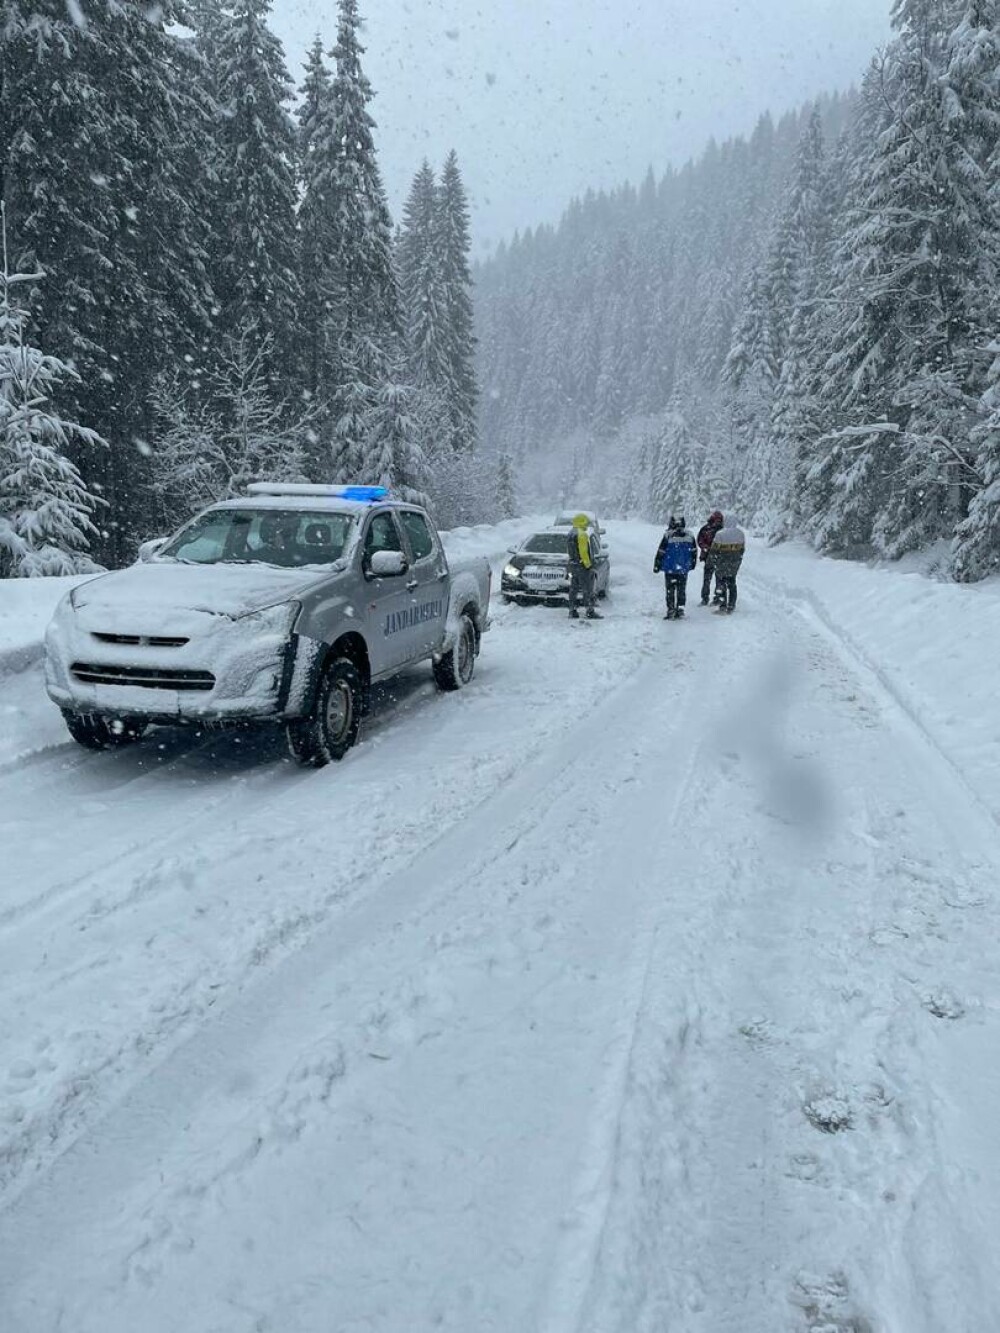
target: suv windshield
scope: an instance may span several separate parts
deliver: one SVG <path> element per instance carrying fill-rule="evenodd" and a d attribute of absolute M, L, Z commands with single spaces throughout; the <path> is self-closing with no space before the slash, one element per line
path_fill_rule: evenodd
<path fill-rule="evenodd" d="M 352 515 L 334 512 L 294 510 L 235 508 L 209 511 L 197 517 L 174 537 L 159 553 L 161 557 L 194 563 L 258 563 L 287 568 L 331 565 L 343 555 L 355 520 Z"/>
<path fill-rule="evenodd" d="M 554 533 L 535 534 L 524 543 L 523 550 L 527 552 L 553 554 L 566 554 L 567 548 L 567 537 L 562 534 Z"/>

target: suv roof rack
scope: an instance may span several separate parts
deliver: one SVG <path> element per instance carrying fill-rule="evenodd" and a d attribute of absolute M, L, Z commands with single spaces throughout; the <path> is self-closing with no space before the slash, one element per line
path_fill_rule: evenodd
<path fill-rule="evenodd" d="M 336 498 L 363 503 L 375 503 L 390 499 L 389 488 L 382 486 L 358 485 L 336 485 L 270 482 L 256 482 L 247 485 L 247 493 L 251 495 L 314 497 Z"/>

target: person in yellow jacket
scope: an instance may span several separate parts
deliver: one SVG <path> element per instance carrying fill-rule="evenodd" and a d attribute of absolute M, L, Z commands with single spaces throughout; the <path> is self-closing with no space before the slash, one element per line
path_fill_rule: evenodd
<path fill-rule="evenodd" d="M 581 598 L 587 606 L 587 619 L 602 619 L 595 607 L 596 589 L 596 574 L 594 566 L 594 556 L 589 529 L 589 521 L 585 514 L 577 514 L 573 520 L 573 526 L 568 538 L 568 555 L 570 582 L 569 598 L 570 618 L 579 619 L 578 602 Z"/>

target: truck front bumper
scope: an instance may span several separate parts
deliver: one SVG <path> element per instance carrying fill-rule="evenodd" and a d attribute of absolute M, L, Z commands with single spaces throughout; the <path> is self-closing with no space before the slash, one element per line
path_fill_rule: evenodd
<path fill-rule="evenodd" d="M 221 723 L 297 717 L 309 711 L 318 663 L 325 645 L 289 631 L 288 616 L 254 624 L 251 616 L 240 622 L 214 616 L 206 634 L 194 634 L 170 647 L 157 642 L 109 642 L 109 636 L 96 636 L 71 613 L 54 618 L 46 637 L 45 673 L 48 696 L 64 711 L 118 718 L 134 717 L 161 723 Z"/>

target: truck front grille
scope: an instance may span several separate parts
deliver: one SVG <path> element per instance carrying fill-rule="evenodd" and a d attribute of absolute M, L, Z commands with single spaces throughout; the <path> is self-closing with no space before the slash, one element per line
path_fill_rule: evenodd
<path fill-rule="evenodd" d="M 100 642 L 117 645 L 136 646 L 147 646 L 164 648 L 179 647 L 185 646 L 189 641 L 188 637 L 172 636 L 147 636 L 93 631 L 91 636 Z"/>
<path fill-rule="evenodd" d="M 74 661 L 70 669 L 75 678 L 87 684 L 120 685 L 131 685 L 146 688 L 179 691 L 209 691 L 215 686 L 215 678 L 212 672 L 197 670 L 94 664 Z"/>

